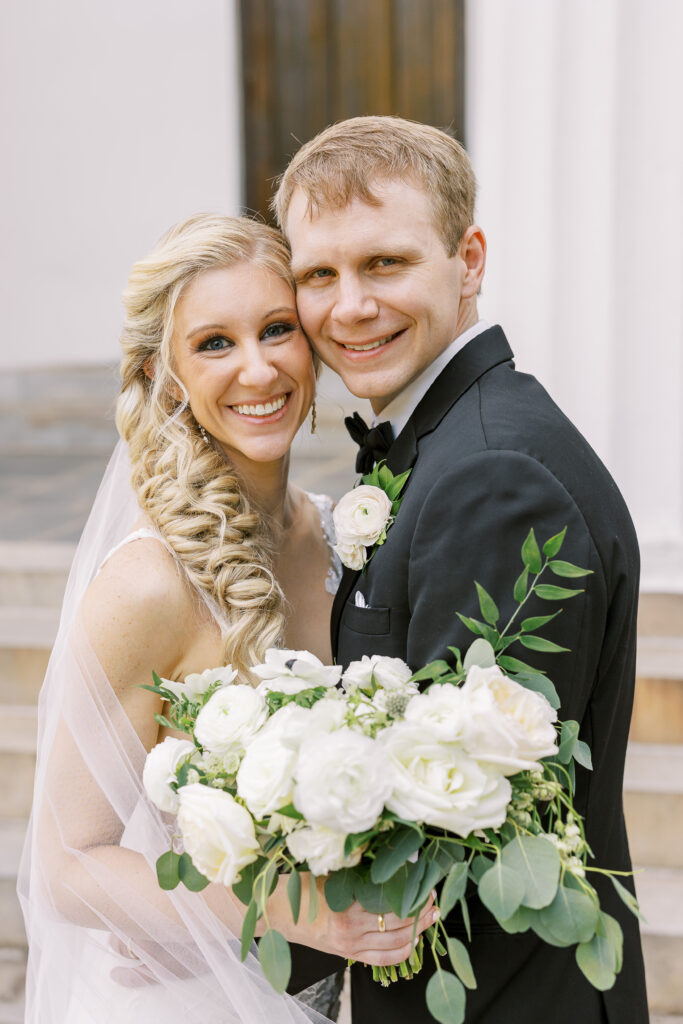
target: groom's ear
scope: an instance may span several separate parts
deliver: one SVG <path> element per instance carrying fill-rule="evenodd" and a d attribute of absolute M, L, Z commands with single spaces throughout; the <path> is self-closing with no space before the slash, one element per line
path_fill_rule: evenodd
<path fill-rule="evenodd" d="M 458 247 L 458 253 L 464 265 L 464 272 L 462 282 L 461 294 L 463 298 L 473 298 L 479 293 L 485 270 L 487 245 L 483 230 L 477 225 L 471 225 L 464 233 Z"/>

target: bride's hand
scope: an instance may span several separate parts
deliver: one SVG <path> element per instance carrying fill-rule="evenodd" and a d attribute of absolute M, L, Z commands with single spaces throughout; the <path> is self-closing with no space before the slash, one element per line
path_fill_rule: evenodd
<path fill-rule="evenodd" d="M 345 912 L 333 912 L 324 899 L 324 879 L 318 879 L 318 910 L 315 920 L 309 923 L 306 919 L 308 896 L 307 882 L 314 883 L 313 875 L 303 875 L 304 889 L 298 926 L 293 924 L 290 911 L 288 923 L 280 920 L 280 929 L 288 940 L 310 946 L 324 952 L 359 961 L 369 965 L 386 966 L 399 963 L 408 958 L 413 948 L 414 917 L 404 920 L 390 912 L 381 917 L 366 910 L 356 901 Z M 433 907 L 433 893 L 417 919 L 416 937 L 435 922 L 439 912 Z M 279 903 L 279 885 L 274 894 L 275 900 Z M 379 930 L 383 919 L 384 930 Z M 279 927 L 273 920 L 273 927 Z"/>

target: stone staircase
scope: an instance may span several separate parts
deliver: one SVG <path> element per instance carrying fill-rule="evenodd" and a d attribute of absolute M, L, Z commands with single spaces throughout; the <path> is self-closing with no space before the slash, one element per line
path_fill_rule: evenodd
<path fill-rule="evenodd" d="M 633 858 L 639 872 L 635 883 L 647 923 L 642 926 L 651 1010 L 655 1024 L 683 1024 L 683 776 L 683 597 L 645 597 L 642 606 L 638 670 L 639 677 L 625 783 L 625 802 Z M 0 777 L 11 779 L 0 805 L 0 1024 L 21 1022 L 26 953 L 23 924 L 15 891 L 17 867 L 30 806 L 35 747 L 37 696 L 57 623 L 58 609 L 74 545 L 58 544 L 0 543 L 0 712 L 4 726 L 0 743 Z M 665 626 L 670 631 L 668 638 L 653 635 L 652 630 Z"/>

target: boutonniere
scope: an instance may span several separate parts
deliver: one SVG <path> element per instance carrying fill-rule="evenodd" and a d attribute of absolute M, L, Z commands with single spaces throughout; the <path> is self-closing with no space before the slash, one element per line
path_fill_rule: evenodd
<path fill-rule="evenodd" d="M 360 483 L 340 499 L 333 513 L 337 542 L 334 548 L 343 564 L 353 570 L 363 570 L 379 546 L 385 542 L 388 529 L 393 524 L 402 500 L 400 496 L 410 473 L 410 469 L 395 477 L 384 462 L 380 462 L 370 473 L 363 476 Z"/>

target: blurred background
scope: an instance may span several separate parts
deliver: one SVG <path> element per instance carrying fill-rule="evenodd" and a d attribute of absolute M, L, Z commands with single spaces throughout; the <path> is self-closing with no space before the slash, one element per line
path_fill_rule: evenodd
<path fill-rule="evenodd" d="M 35 701 L 50 648 L 68 564 L 115 437 L 112 418 L 121 316 L 120 296 L 130 267 L 171 224 L 200 209 L 267 216 L 272 184 L 298 146 L 331 121 L 367 112 L 395 114 L 450 128 L 469 150 L 479 181 L 478 219 L 489 240 L 489 261 L 479 312 L 505 328 L 521 369 L 535 373 L 595 448 L 622 488 L 637 527 L 643 563 L 637 692 L 625 792 L 634 860 L 647 869 L 637 880 L 647 919 L 644 933 L 653 1020 L 683 1023 L 683 559 L 683 7 L 681 0 L 240 0 L 116 0 L 3 0 L 0 4 L 0 137 L 3 150 L 0 196 L 0 297 L 4 326 L 0 348 L 0 708 L 4 723 L 0 765 L 8 782 L 0 799 L 0 1024 L 20 1021 L 25 955 L 23 928 L 14 893 L 18 855 L 29 810 L 35 747 Z M 334 377 L 322 376 L 318 431 L 297 440 L 293 475 L 301 485 L 338 496 L 352 484 L 353 450 L 340 425 L 343 412 L 359 406 Z"/>

